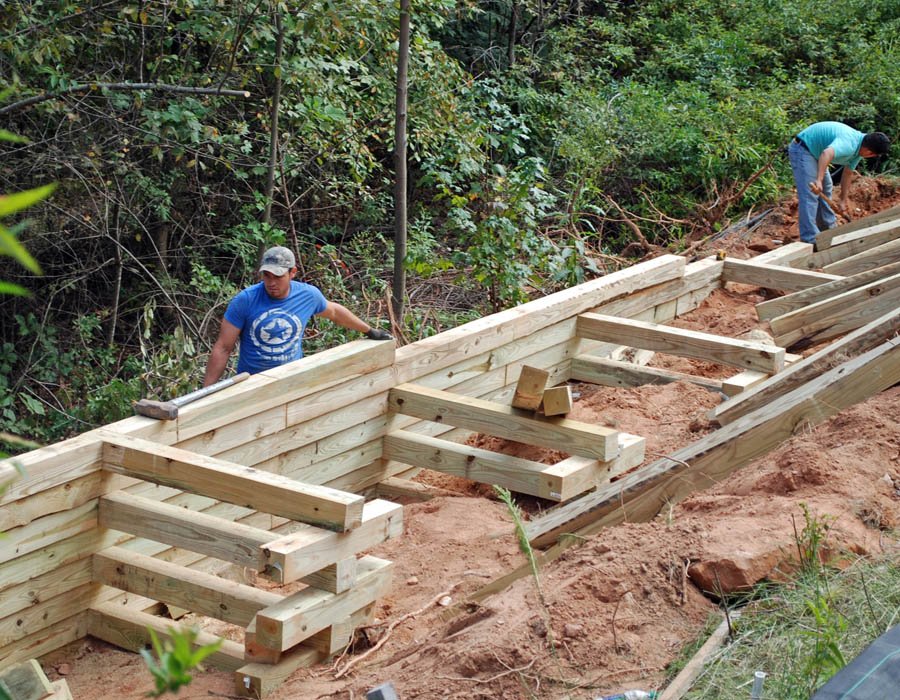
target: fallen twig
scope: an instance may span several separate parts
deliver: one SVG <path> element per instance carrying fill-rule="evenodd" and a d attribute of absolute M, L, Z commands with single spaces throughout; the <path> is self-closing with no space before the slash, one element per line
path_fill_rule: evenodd
<path fill-rule="evenodd" d="M 359 656 L 349 661 L 340 669 L 336 671 L 334 678 L 338 679 L 347 674 L 351 668 L 376 651 L 384 645 L 392 633 L 393 629 L 406 620 L 415 617 L 434 605 L 444 597 L 450 594 L 461 582 L 456 582 L 447 589 L 436 596 L 426 605 L 418 610 L 407 613 L 391 623 L 387 628 L 382 636 L 375 645 Z"/>
<path fill-rule="evenodd" d="M 535 658 L 525 666 L 518 668 L 512 668 L 487 679 L 456 677 L 437 675 L 436 678 L 455 681 L 464 681 L 478 683 L 488 683 L 507 675 L 518 672 L 522 672 L 530 668 L 534 665 L 537 659 Z"/>

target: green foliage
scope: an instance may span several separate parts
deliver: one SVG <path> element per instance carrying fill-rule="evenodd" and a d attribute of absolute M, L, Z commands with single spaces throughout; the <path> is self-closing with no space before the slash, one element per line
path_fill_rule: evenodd
<path fill-rule="evenodd" d="M 140 653 L 154 678 L 157 690 L 147 693 L 147 697 L 159 697 L 168 693 L 177 694 L 181 687 L 192 683 L 192 677 L 189 672 L 193 670 L 203 670 L 201 662 L 220 647 L 224 640 L 220 639 L 215 643 L 192 649 L 199 631 L 192 628 L 184 630 L 172 629 L 171 640 L 167 639 L 161 644 L 154 630 L 147 627 L 156 657 L 148 649 L 142 649 Z"/>
<path fill-rule="evenodd" d="M 495 174 L 467 196 L 452 196 L 453 207 L 449 213 L 449 220 L 460 233 L 461 249 L 454 254 L 453 260 L 458 269 L 471 268 L 471 279 L 488 289 L 490 302 L 494 310 L 529 300 L 523 285 L 535 278 L 549 251 L 549 245 L 539 231 L 539 225 L 554 202 L 554 197 L 544 189 L 545 170 L 539 158 L 526 158 L 510 171 L 499 165 L 495 165 Z M 481 211 L 473 211 L 469 202 L 477 200 L 482 206 Z M 516 251 L 517 255 L 511 256 L 509 251 Z"/>
<path fill-rule="evenodd" d="M 44 199 L 52 193 L 56 186 L 52 184 L 21 192 L 17 192 L 0 197 L 0 256 L 9 256 L 35 275 L 41 275 L 40 266 L 19 241 L 17 235 L 27 226 L 27 222 L 21 222 L 10 229 L 2 223 L 2 219 L 18 213 L 34 205 Z M 23 295 L 27 293 L 21 286 L 0 280 L 0 294 L 12 294 Z M 24 143 L 28 140 L 4 130 L 0 130 L 0 141 Z M 0 91 L 0 101 L 9 94 L 10 90 Z"/>
<path fill-rule="evenodd" d="M 806 665 L 806 672 L 811 678 L 810 684 L 814 686 L 819 677 L 828 678 L 847 664 L 839 645 L 847 632 L 847 624 L 841 614 L 835 610 L 827 597 L 820 594 L 806 601 L 808 611 L 813 615 L 815 622 L 815 629 L 801 629 L 801 634 L 812 640 L 813 648 Z"/>
<path fill-rule="evenodd" d="M 900 608 L 900 562 L 894 554 L 880 559 L 858 558 L 842 569 L 822 568 L 816 576 L 801 575 L 786 584 L 762 583 L 752 592 L 742 609 L 734 640 L 709 662 L 703 674 L 685 696 L 686 700 L 717 700 L 723 697 L 739 697 L 745 692 L 747 680 L 757 669 L 767 672 L 765 696 L 785 700 L 805 700 L 815 693 L 848 659 L 852 659 L 867 645 L 894 625 Z M 672 675 L 677 672 L 677 663 L 671 670 Z"/>
<path fill-rule="evenodd" d="M 795 523 L 795 541 L 798 554 L 800 570 L 803 575 L 812 576 L 819 576 L 826 560 L 825 543 L 834 517 L 826 515 L 819 517 L 815 514 L 811 513 L 807 504 L 802 502 L 799 505 L 803 512 L 805 524 L 801 532 L 797 535 Z"/>
<path fill-rule="evenodd" d="M 41 195 L 34 183 L 60 181 L 51 206 L 34 201 L 26 240 L 20 221 L 0 231 L 0 248 L 22 259 L 0 258 L 0 278 L 15 295 L 0 306 L 0 429 L 18 428 L 39 439 L 54 439 L 128 413 L 129 402 L 147 392 L 171 395 L 192 385 L 205 357 L 228 299 L 251 280 L 261 246 L 283 242 L 299 249 L 301 276 L 362 315 L 379 314 L 391 271 L 392 169 L 398 6 L 375 1 L 233 4 L 216 0 L 100 5 L 88 0 L 7 4 L 0 18 L 0 72 L 15 82 L 16 100 L 40 99 L 16 108 L 10 91 L 0 95 L 5 139 L 0 191 Z M 687 235 L 706 235 L 751 208 L 774 202 L 791 182 L 788 165 L 779 159 L 739 196 L 741 188 L 801 126 L 820 119 L 838 119 L 863 130 L 900 131 L 899 12 L 897 2 L 850 0 L 825 12 L 807 0 L 712 0 L 541 4 L 442 0 L 413 6 L 409 82 L 409 242 L 406 262 L 416 285 L 457 283 L 452 308 L 414 309 L 404 322 L 411 339 L 445 325 L 604 273 L 599 262 L 633 256 L 634 222 L 649 242 L 678 251 Z M 264 201 L 272 128 L 271 99 L 280 80 L 281 94 L 272 202 Z M 307 352 L 354 336 L 324 324 L 315 324 Z M 210 93 L 131 89 L 134 83 L 174 85 Z M 218 88 L 248 91 L 250 98 L 214 94 Z M 896 170 L 897 145 L 879 169 Z M 151 325 L 144 323 L 149 300 L 159 304 Z M 45 275 L 39 280 L 27 260 L 40 260 Z M 274 54 L 280 26 L 283 36 L 281 60 Z"/>

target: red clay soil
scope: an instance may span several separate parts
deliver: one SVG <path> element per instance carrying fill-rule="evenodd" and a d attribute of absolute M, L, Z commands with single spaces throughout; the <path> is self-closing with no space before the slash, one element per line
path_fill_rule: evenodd
<path fill-rule="evenodd" d="M 534 577 L 523 577 L 503 592 L 447 621 L 448 608 L 525 561 L 513 537 L 509 513 L 487 486 L 425 470 L 416 479 L 453 492 L 426 502 L 404 505 L 404 536 L 378 546 L 370 553 L 395 562 L 393 591 L 377 604 L 377 624 L 359 637 L 375 644 L 389 624 L 396 623 L 383 646 L 363 658 L 365 644 L 336 662 L 298 671 L 270 697 L 354 700 L 381 683 L 392 682 L 400 698 L 493 698 L 588 699 L 631 688 L 658 689 L 665 679 L 665 669 L 700 632 L 716 606 L 710 594 L 717 574 L 723 590 L 738 590 L 790 570 L 795 528 L 805 524 L 801 503 L 833 525 L 827 541 L 834 551 L 875 556 L 899 546 L 887 533 L 900 522 L 900 388 L 894 387 L 802 434 L 710 488 L 664 510 L 653 522 L 609 527 L 540 570 L 540 593 Z M 722 399 L 716 394 L 688 383 L 623 389 L 573 384 L 578 397 L 572 418 L 612 426 L 647 438 L 647 462 L 696 440 L 709 431 L 704 413 Z M 76 700 L 142 698 L 154 685 L 140 657 L 88 638 L 42 659 L 50 678 L 66 677 Z M 770 293 L 740 284 L 712 294 L 700 308 L 678 319 L 674 325 L 736 337 L 768 328 L 757 321 L 753 306 Z M 746 242 L 736 234 L 711 244 L 735 257 L 750 258 L 778 241 L 796 240 L 796 202 L 783 203 Z M 209 669 L 180 693 L 182 698 L 225 698 L 234 696 L 232 674 Z M 900 194 L 884 184 L 864 179 L 856 189 L 857 216 L 883 210 L 900 201 Z M 706 377 L 725 377 L 736 370 L 701 362 L 656 355 L 652 364 Z M 563 457 L 558 453 L 481 437 L 476 444 L 551 463 Z M 537 499 L 522 499 L 528 512 L 539 510 Z M 335 678 L 346 663 L 351 663 L 350 672 Z"/>

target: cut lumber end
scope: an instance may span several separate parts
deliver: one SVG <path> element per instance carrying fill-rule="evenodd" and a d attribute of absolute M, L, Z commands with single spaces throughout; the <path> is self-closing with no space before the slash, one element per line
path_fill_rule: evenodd
<path fill-rule="evenodd" d="M 516 408 L 535 411 L 539 408 L 549 376 L 548 371 L 526 365 L 523 365 L 511 405 Z"/>
<path fill-rule="evenodd" d="M 0 686 L 12 700 L 42 700 L 53 694 L 53 688 L 43 671 L 40 665 L 35 659 L 11 666 L 0 672 Z"/>
<path fill-rule="evenodd" d="M 572 408 L 573 403 L 571 386 L 565 384 L 564 386 L 554 387 L 544 391 L 542 402 L 544 415 L 548 416 L 561 415 L 567 414 Z"/>

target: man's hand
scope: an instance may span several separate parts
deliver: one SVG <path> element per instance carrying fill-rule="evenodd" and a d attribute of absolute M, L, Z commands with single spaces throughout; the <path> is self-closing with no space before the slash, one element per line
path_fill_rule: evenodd
<path fill-rule="evenodd" d="M 367 331 L 365 335 L 370 339 L 375 340 L 392 340 L 393 338 L 391 334 L 385 330 L 372 327 Z"/>

